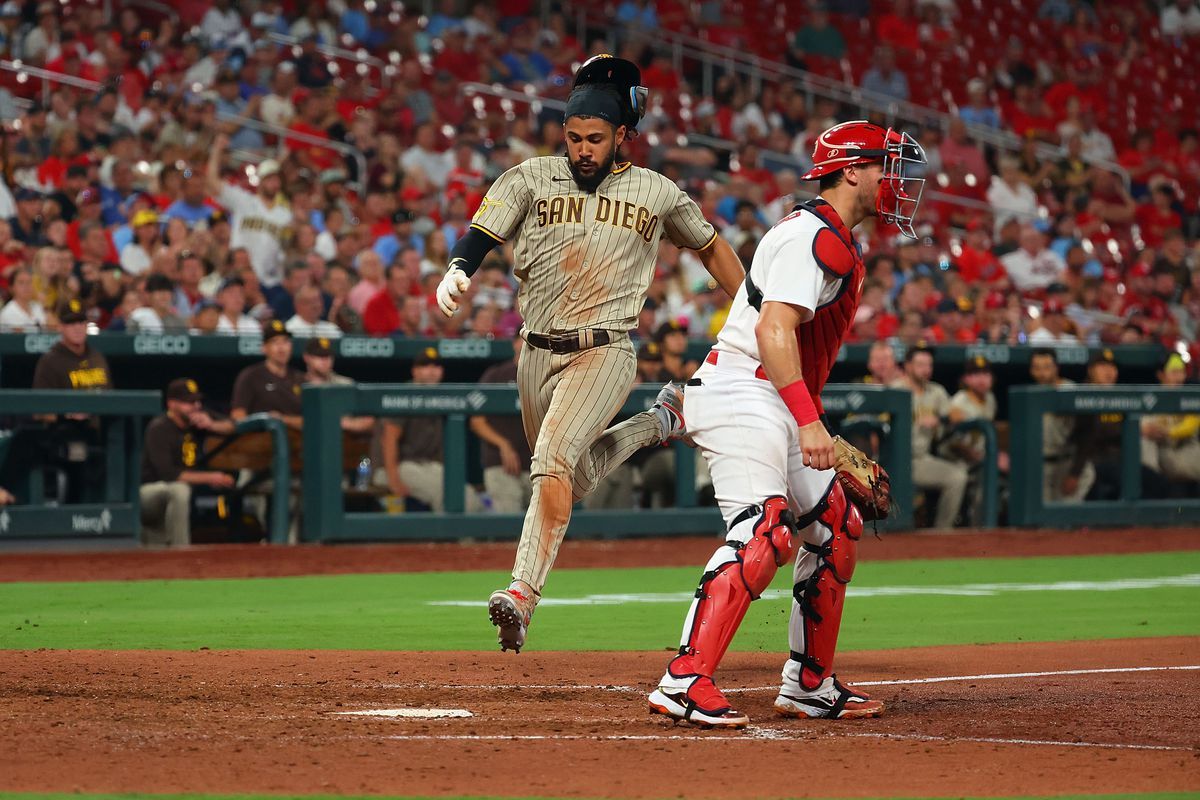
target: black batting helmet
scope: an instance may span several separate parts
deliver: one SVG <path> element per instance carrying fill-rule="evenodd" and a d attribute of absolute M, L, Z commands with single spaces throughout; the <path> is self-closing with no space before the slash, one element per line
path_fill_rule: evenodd
<path fill-rule="evenodd" d="M 645 115 L 648 97 L 648 89 L 641 85 L 640 69 L 630 61 L 607 54 L 599 54 L 586 60 L 576 74 L 572 90 L 591 84 L 604 84 L 614 87 L 621 96 L 624 118 L 622 122 L 630 132 L 635 132 L 638 124 Z"/>

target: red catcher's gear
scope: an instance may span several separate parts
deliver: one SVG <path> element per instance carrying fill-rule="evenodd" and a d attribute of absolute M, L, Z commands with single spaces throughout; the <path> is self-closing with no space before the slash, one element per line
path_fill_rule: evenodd
<path fill-rule="evenodd" d="M 744 544 L 732 539 L 718 550 L 708 569 L 702 577 L 685 630 L 685 639 L 676 658 L 668 665 L 668 671 L 674 678 L 694 674 L 711 678 L 724 655 L 749 606 L 770 584 L 779 567 L 787 563 L 795 552 L 796 527 L 794 517 L 784 496 L 774 496 L 765 500 L 748 542 Z"/>
<path fill-rule="evenodd" d="M 805 548 L 818 556 L 817 566 L 810 578 L 794 587 L 794 596 L 799 605 L 803 620 L 804 652 L 790 652 L 791 659 L 801 664 L 800 684 L 806 691 L 815 691 L 826 677 L 831 674 L 845 597 L 845 586 L 851 580 L 857 560 L 857 544 L 863 532 L 863 521 L 859 509 L 847 500 L 839 482 L 834 480 L 824 499 L 798 523 L 803 528 L 814 519 L 830 529 L 832 536 L 822 545 L 803 544 Z"/>
<path fill-rule="evenodd" d="M 922 148 L 909 134 L 881 127 L 865 121 L 851 121 L 833 126 L 817 137 L 812 155 L 814 166 L 800 180 L 815 180 L 848 166 L 882 162 L 884 172 L 883 181 L 877 196 L 876 209 L 879 216 L 886 224 L 895 224 L 907 237 L 916 238 L 912 225 L 923 190 L 924 178 L 914 176 L 915 168 L 926 163 L 927 159 Z"/>

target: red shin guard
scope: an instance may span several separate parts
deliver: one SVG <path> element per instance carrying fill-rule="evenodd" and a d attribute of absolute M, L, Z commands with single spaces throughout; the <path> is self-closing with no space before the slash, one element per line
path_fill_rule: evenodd
<path fill-rule="evenodd" d="M 847 501 L 839 483 L 834 481 L 825 497 L 812 513 L 812 517 L 830 529 L 832 535 L 822 546 L 805 543 L 804 547 L 818 556 L 816 569 L 810 578 L 794 587 L 794 596 L 799 605 L 803 620 L 805 649 L 803 653 L 791 652 L 791 658 L 802 665 L 800 684 L 805 689 L 811 691 L 819 687 L 824 678 L 831 674 L 844 604 L 845 586 L 851 580 L 857 559 L 857 544 L 862 535 L 863 525 L 861 514 L 854 504 Z"/>
<path fill-rule="evenodd" d="M 775 495 L 765 501 L 749 539 L 745 544 L 733 539 L 717 552 L 728 551 L 729 559 L 706 571 L 701 580 L 685 631 L 685 640 L 678 655 L 668 667 L 669 673 L 677 677 L 695 674 L 711 677 L 723 657 L 749 606 L 769 585 L 779 567 L 790 561 L 795 549 L 795 522 L 785 498 Z"/>

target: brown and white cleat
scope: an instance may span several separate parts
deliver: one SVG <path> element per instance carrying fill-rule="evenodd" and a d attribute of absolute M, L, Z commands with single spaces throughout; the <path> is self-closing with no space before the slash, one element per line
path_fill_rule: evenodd
<path fill-rule="evenodd" d="M 492 624 L 498 627 L 498 642 L 502 651 L 512 650 L 518 654 L 525 643 L 527 630 L 536 601 L 517 589 L 509 588 L 493 592 L 488 602 L 489 616 Z"/>
<path fill-rule="evenodd" d="M 840 683 L 835 675 L 825 679 L 817 690 L 810 692 L 781 691 L 774 703 L 774 710 L 781 716 L 794 718 L 853 719 L 878 717 L 883 714 L 885 706 L 881 701 L 872 699 L 864 693 Z"/>

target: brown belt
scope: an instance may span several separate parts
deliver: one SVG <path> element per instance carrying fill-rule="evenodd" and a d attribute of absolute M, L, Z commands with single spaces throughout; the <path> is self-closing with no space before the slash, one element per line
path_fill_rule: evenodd
<path fill-rule="evenodd" d="M 600 329 L 582 329 L 573 333 L 549 336 L 528 332 L 524 334 L 525 341 L 535 348 L 549 351 L 555 354 L 567 354 L 609 344 L 616 339 L 612 331 Z"/>

